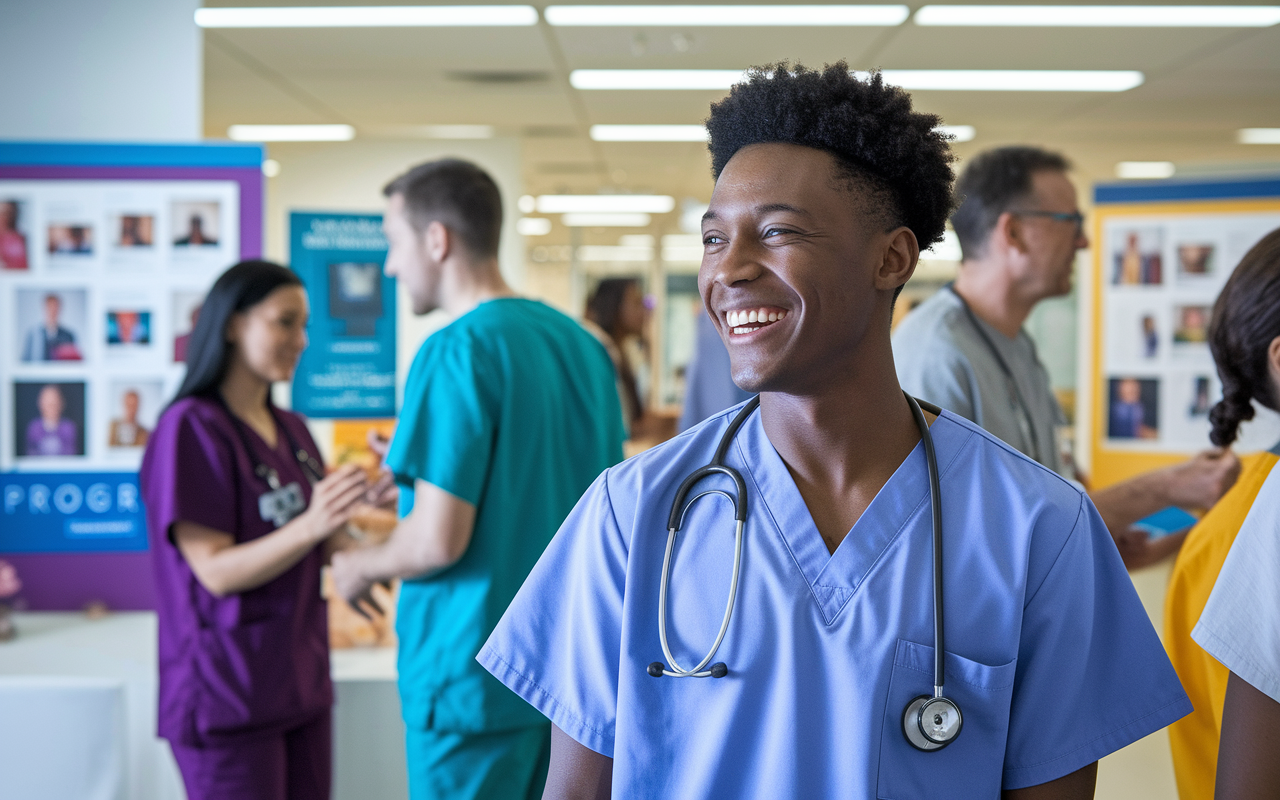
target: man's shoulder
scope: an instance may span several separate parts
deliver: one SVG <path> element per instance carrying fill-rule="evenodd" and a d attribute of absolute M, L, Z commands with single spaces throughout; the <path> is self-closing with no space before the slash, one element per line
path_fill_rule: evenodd
<path fill-rule="evenodd" d="M 951 454 L 946 464 L 939 464 L 943 471 L 953 471 L 960 476 L 982 475 L 984 479 L 991 478 L 987 485 L 996 486 L 1007 498 L 1034 504 L 1047 503 L 1074 517 L 1078 512 L 1085 493 L 1082 487 L 1032 459 L 971 421 L 944 408 L 935 425 L 938 439 L 945 436 L 959 442 L 962 437 L 955 435 L 958 428 L 969 434 Z"/>
<path fill-rule="evenodd" d="M 895 347 L 901 341 L 912 344 L 923 339 L 940 339 L 946 341 L 954 340 L 958 331 L 962 330 L 965 314 L 963 307 L 953 292 L 948 289 L 940 289 L 907 313 L 894 332 Z"/>
<path fill-rule="evenodd" d="M 730 421 L 742 408 L 745 401 L 713 415 L 660 444 L 633 456 L 607 470 L 609 484 L 632 483 L 653 485 L 656 480 L 665 483 L 668 479 L 678 483 L 686 477 L 686 473 L 711 461 L 716 448 Z"/>

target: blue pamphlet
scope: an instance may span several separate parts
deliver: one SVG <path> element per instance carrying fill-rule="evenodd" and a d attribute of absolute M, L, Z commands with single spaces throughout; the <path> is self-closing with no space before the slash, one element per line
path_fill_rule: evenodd
<path fill-rule="evenodd" d="M 1131 527 L 1148 533 L 1150 537 L 1156 538 L 1181 532 L 1188 529 L 1197 523 L 1198 519 L 1191 514 L 1177 507 L 1168 507 L 1133 523 Z"/>

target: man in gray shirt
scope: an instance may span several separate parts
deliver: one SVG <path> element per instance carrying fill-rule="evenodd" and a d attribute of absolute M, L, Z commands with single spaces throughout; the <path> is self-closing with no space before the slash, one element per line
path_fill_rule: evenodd
<path fill-rule="evenodd" d="M 1031 458 L 1070 479 L 1081 479 L 1059 450 L 1056 429 L 1066 421 L 1051 389 L 1048 375 L 1022 325 L 1038 301 L 1070 292 L 1075 253 L 1088 246 L 1066 158 L 1032 147 L 1004 147 L 975 156 L 957 182 L 957 194 L 963 201 L 951 218 L 964 258 L 956 280 L 907 315 L 893 336 L 894 356 L 900 383 L 906 391 L 970 419 Z M 1185 534 L 1154 539 L 1131 528 L 1133 522 L 1166 506 L 1209 508 L 1234 483 L 1240 468 L 1238 459 L 1228 451 L 1205 451 L 1188 461 L 1090 493 L 1130 570 L 1153 563 L 1178 550 Z"/>

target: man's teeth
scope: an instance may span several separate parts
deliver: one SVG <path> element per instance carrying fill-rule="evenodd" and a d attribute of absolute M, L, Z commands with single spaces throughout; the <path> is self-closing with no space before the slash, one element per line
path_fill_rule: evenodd
<path fill-rule="evenodd" d="M 736 328 L 743 325 L 756 324 L 761 325 L 771 323 L 784 318 L 788 312 L 765 309 L 758 309 L 756 310 L 728 311 L 726 315 L 727 325 L 731 328 Z"/>

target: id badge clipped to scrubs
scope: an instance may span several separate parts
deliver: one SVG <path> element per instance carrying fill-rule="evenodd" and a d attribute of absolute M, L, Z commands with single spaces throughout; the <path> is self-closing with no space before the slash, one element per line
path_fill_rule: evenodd
<path fill-rule="evenodd" d="M 271 521 L 277 529 L 289 522 L 306 508 L 306 503 L 299 483 L 294 482 L 285 486 L 276 488 L 259 496 L 258 503 L 262 520 Z"/>

